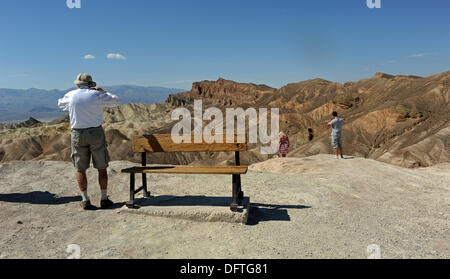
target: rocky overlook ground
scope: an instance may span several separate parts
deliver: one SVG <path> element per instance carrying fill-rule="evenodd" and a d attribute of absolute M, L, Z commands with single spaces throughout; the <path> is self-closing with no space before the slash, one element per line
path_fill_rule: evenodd
<path fill-rule="evenodd" d="M 0 258 L 66 258 L 72 255 L 67 249 L 72 243 L 80 246 L 80 258 L 281 258 L 368 258 L 374 251 L 368 247 L 378 247 L 381 258 L 450 258 L 450 217 L 449 213 L 450 181 L 449 164 L 441 164 L 429 168 L 407 169 L 369 159 L 347 157 L 344 161 L 335 159 L 330 155 L 316 155 L 306 158 L 274 159 L 252 165 L 248 174 L 242 176 L 243 189 L 252 202 L 248 224 L 209 223 L 122 213 L 120 209 L 128 198 L 128 176 L 120 173 L 120 169 L 131 166 L 129 162 L 117 161 L 111 163 L 109 196 L 118 204 L 111 210 L 82 211 L 78 204 L 80 198 L 72 165 L 67 162 L 14 162 L 0 165 Z M 217 175 L 158 175 L 149 175 L 151 195 L 226 197 L 230 196 L 230 177 Z M 89 194 L 94 205 L 99 206 L 100 193 L 95 170 L 88 169 Z"/>

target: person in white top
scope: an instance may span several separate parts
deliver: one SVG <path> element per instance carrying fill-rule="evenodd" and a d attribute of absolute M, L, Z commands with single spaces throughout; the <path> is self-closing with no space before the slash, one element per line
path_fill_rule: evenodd
<path fill-rule="evenodd" d="M 342 147 L 342 128 L 344 123 L 344 119 L 338 117 L 338 113 L 335 111 L 333 111 L 332 116 L 333 116 L 332 120 L 328 123 L 328 128 L 329 126 L 332 130 L 331 135 L 332 145 L 333 147 L 336 151 L 336 158 L 339 159 L 339 152 L 341 158 L 344 159 Z"/>
<path fill-rule="evenodd" d="M 98 88 L 90 75 L 82 73 L 78 75 L 74 83 L 77 85 L 78 89 L 69 92 L 62 98 L 58 100 L 58 105 L 62 110 L 69 111 L 71 129 L 72 161 L 77 171 L 77 179 L 82 198 L 81 207 L 86 210 L 93 209 L 87 194 L 87 184 L 86 169 L 90 167 L 91 156 L 94 167 L 98 170 L 99 176 L 99 182 L 102 194 L 100 204 L 101 208 L 106 208 L 110 207 L 114 204 L 107 195 L 107 188 L 108 180 L 107 169 L 109 165 L 109 155 L 106 144 L 105 134 L 101 125 L 103 124 L 103 108 L 121 105 L 118 97 L 105 91 L 101 88 Z"/>

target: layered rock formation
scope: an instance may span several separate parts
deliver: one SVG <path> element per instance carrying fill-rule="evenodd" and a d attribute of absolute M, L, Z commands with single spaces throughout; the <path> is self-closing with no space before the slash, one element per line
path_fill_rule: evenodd
<path fill-rule="evenodd" d="M 0 123 L 0 130 L 13 129 L 32 127 L 37 126 L 42 123 L 36 119 L 32 117 L 31 116 L 28 120 L 20 122 L 14 123 Z"/>
<path fill-rule="evenodd" d="M 266 94 L 274 93 L 276 89 L 263 85 L 240 83 L 219 78 L 217 81 L 202 81 L 193 83 L 192 90 L 169 96 L 167 103 L 176 106 L 183 106 L 191 103 L 197 99 L 202 99 L 205 104 L 228 107 L 247 105 L 255 104 Z"/>
<path fill-rule="evenodd" d="M 444 162 L 450 162 L 450 71 L 428 77 L 406 76 L 396 76 L 380 73 L 371 78 L 343 84 L 317 79 L 289 84 L 277 90 L 264 85 L 246 84 L 224 80 L 195 82 L 190 91 L 169 96 L 165 104 L 131 104 L 104 110 L 105 128 L 112 160 L 138 160 L 138 155 L 132 153 L 130 139 L 134 134 L 151 133 L 169 133 L 175 122 L 171 120 L 171 112 L 180 105 L 191 109 L 195 99 L 203 99 L 203 109 L 213 106 L 223 109 L 231 107 L 280 108 L 280 128 L 289 135 L 291 143 L 290 156 L 300 157 L 332 152 L 327 124 L 331 117 L 331 112 L 335 110 L 345 119 L 343 138 L 345 154 L 374 159 L 406 167 L 428 166 Z M 38 123 L 29 127 L 18 126 L 0 128 L 0 162 L 19 160 L 70 160 L 70 143 L 68 119 L 63 117 L 50 123 Z M 151 154 L 149 160 L 155 163 L 207 164 L 212 163 L 231 164 L 234 154 L 174 154 Z M 248 153 L 244 153 L 242 161 L 246 164 L 264 160 L 273 156 L 261 155 L 258 144 L 252 144 Z"/>
<path fill-rule="evenodd" d="M 293 155 L 297 156 L 331 152 L 331 148 L 329 144 L 329 135 L 326 124 L 329 120 L 331 111 L 337 110 L 346 121 L 343 134 L 344 148 L 348 154 L 371 158 L 408 167 L 423 166 L 428 166 L 441 162 L 448 162 L 450 158 L 449 144 L 450 110 L 449 101 L 450 71 L 425 78 L 421 78 L 413 76 L 393 76 L 379 73 L 372 78 L 349 84 L 343 85 L 321 81 L 311 81 L 294 85 L 279 90 L 287 94 L 275 97 L 268 103 L 275 104 L 283 104 L 285 120 L 282 124 L 285 130 L 301 140 L 297 141 Z M 314 131 L 314 140 L 308 142 L 305 135 L 307 128 Z M 316 85 L 310 87 L 312 82 Z"/>

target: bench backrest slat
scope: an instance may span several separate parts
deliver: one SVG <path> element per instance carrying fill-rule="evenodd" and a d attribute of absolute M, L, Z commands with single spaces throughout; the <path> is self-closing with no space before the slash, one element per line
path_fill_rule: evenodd
<path fill-rule="evenodd" d="M 226 135 L 223 135 L 223 143 L 208 143 L 204 142 L 200 143 L 194 143 L 194 135 L 192 138 L 191 143 L 174 143 L 170 134 L 154 134 L 152 135 L 148 135 L 134 136 L 132 140 L 132 148 L 134 152 L 216 152 L 239 151 L 247 151 L 247 143 L 237 143 L 237 137 L 238 136 L 234 135 L 234 143 L 226 143 Z"/>

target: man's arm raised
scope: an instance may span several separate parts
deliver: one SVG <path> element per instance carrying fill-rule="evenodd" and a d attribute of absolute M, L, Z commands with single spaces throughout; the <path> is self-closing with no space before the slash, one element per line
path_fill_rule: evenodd
<path fill-rule="evenodd" d="M 69 109 L 70 98 L 69 94 L 65 94 L 67 95 L 64 95 L 64 97 L 58 100 L 58 107 L 64 111 L 68 111 Z"/>
<path fill-rule="evenodd" d="M 101 92 L 104 93 L 100 95 L 99 98 L 103 105 L 107 107 L 112 107 L 120 105 L 120 100 L 117 96 L 107 92 L 101 88 L 96 88 L 96 90 Z"/>
<path fill-rule="evenodd" d="M 326 126 L 331 127 L 331 121 L 333 121 L 333 119 L 326 124 L 328 125 Z"/>

